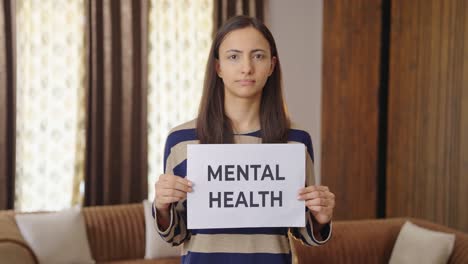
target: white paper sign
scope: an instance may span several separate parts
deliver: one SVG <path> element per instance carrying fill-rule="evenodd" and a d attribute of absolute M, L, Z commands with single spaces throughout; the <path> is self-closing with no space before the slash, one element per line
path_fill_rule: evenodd
<path fill-rule="evenodd" d="M 305 202 L 297 199 L 299 189 L 305 186 L 305 157 L 306 149 L 304 144 L 195 144 L 187 146 L 187 178 L 193 182 L 193 191 L 187 195 L 187 220 L 189 229 L 224 228 L 257 227 L 305 227 Z"/>

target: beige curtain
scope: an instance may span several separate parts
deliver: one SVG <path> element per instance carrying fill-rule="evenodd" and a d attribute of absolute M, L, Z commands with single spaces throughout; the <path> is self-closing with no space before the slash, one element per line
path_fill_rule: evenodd
<path fill-rule="evenodd" d="M 50 210 L 60 210 L 72 206 L 73 180 L 83 176 L 85 129 L 85 111 L 86 107 L 85 88 L 86 51 L 85 44 L 86 16 L 85 18 L 86 0 L 63 1 L 47 0 L 16 0 L 16 28 L 15 32 L 16 44 L 16 118 L 15 209 L 23 211 Z"/>
<path fill-rule="evenodd" d="M 8 0 L 0 1 L 0 210 L 7 209 L 13 209 L 14 204 L 15 178 L 15 105 L 16 100 L 15 97 L 15 76 L 16 72 L 15 59 L 15 1 Z"/>
<path fill-rule="evenodd" d="M 213 0 L 180 1 L 164 0 L 150 0 L 149 29 L 149 68 L 148 77 L 149 81 L 148 88 L 148 149 L 148 196 L 149 200 L 154 200 L 154 185 L 163 170 L 163 158 L 165 141 L 170 129 L 182 123 L 192 119 L 196 116 L 203 86 L 204 70 L 200 65 L 206 65 L 207 56 L 212 42 L 213 12 Z"/>
<path fill-rule="evenodd" d="M 86 162 L 85 191 L 85 205 L 123 204 L 122 203 L 140 202 L 147 197 L 147 55 L 148 1 L 116 0 L 89 1 L 89 63 L 88 76 L 89 80 L 88 95 L 87 149 Z"/>

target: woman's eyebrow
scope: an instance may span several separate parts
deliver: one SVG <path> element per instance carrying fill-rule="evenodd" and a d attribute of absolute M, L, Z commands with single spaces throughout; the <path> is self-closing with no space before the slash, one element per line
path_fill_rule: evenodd
<path fill-rule="evenodd" d="M 249 53 L 262 52 L 267 52 L 265 50 L 261 49 L 255 49 L 253 50 Z"/>
<path fill-rule="evenodd" d="M 243 53 L 243 51 L 235 49 L 230 49 L 225 52 L 227 53 L 231 52 L 238 53 Z M 261 52 L 266 52 L 265 50 L 261 49 L 254 49 L 250 51 L 250 53 Z"/>

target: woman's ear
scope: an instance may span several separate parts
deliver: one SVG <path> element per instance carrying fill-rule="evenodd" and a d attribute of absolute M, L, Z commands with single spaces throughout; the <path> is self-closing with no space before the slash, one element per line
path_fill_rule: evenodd
<path fill-rule="evenodd" d="M 271 59 L 271 66 L 270 70 L 269 75 L 270 77 L 273 72 L 275 68 L 277 60 L 277 57 L 273 56 Z"/>
<path fill-rule="evenodd" d="M 215 67 L 217 75 L 221 78 L 222 78 L 221 73 L 220 64 L 218 59 L 215 59 Z"/>

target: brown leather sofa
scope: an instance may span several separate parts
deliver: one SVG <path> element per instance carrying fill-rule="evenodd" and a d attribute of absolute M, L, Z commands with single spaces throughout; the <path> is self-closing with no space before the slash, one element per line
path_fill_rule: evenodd
<path fill-rule="evenodd" d="M 130 204 L 128 205 L 105 206 L 85 207 L 82 211 L 84 216 L 89 243 L 92 255 L 96 263 L 115 264 L 135 264 L 139 263 L 150 264 L 177 264 L 181 262 L 179 257 L 151 260 L 145 260 L 145 221 L 143 208 L 143 204 Z M 2 211 L 0 214 L 0 264 L 37 264 L 38 262 L 36 257 L 23 238 L 16 224 L 13 211 Z"/>
<path fill-rule="evenodd" d="M 451 256 L 448 262 L 450 264 L 460 264 L 468 263 L 468 234 L 440 225 L 420 219 L 408 218 L 390 218 L 388 219 L 358 220 L 354 221 L 334 221 L 333 226 L 333 236 L 327 244 L 319 247 L 307 247 L 296 241 L 294 242 L 297 253 L 298 263 L 357 263 L 361 264 L 370 263 L 388 263 L 397 237 L 403 224 L 408 220 L 417 225 L 432 230 L 456 234 L 455 245 Z"/>
<path fill-rule="evenodd" d="M 152 260 L 143 260 L 145 248 L 145 225 L 143 208 L 142 204 L 131 204 L 129 205 L 107 206 L 88 207 L 83 209 L 88 238 L 93 257 L 97 263 L 110 263 L 129 264 L 138 263 L 171 264 L 180 263 L 180 257 Z M 402 225 L 406 219 L 398 219 L 347 221 L 335 221 L 333 225 L 333 237 L 326 245 L 319 247 L 306 247 L 297 241 L 293 241 L 298 263 L 388 263 L 395 241 Z M 19 231 L 14 218 L 14 211 L 0 211 L 0 263 L 22 264 L 37 263 L 36 258 Z M 455 246 L 449 263 L 468 263 L 468 234 L 426 221 L 415 219 L 411 219 L 414 224 L 434 230 L 455 233 L 456 237 Z"/>

